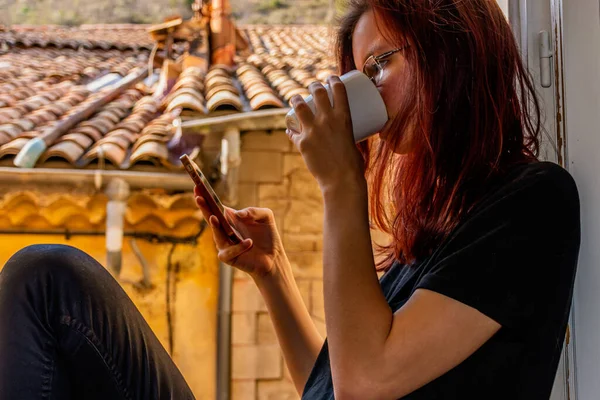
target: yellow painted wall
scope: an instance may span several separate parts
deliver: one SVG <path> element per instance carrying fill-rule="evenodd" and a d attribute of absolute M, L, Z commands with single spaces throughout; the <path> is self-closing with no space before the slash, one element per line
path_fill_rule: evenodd
<path fill-rule="evenodd" d="M 197 399 L 214 399 L 216 376 L 215 368 L 216 348 L 216 317 L 218 293 L 218 265 L 215 248 L 209 230 L 201 236 L 197 246 L 178 244 L 172 254 L 172 265 L 179 264 L 179 272 L 173 276 L 176 287 L 172 304 L 173 337 L 174 347 L 172 356 L 192 389 Z M 129 245 L 128 238 L 124 238 L 123 267 L 119 280 L 122 286 L 134 302 L 164 346 L 168 350 L 168 331 L 166 307 L 166 288 L 168 255 L 173 244 L 155 244 L 140 240 L 136 241 L 151 270 L 151 278 L 154 288 L 147 290 L 139 290 L 132 285 L 142 279 L 142 267 Z M 56 235 L 0 235 L 0 269 L 12 255 L 25 246 L 33 244 L 48 243 L 67 244 L 85 251 L 102 264 L 105 265 L 105 238 L 101 236 L 76 236 L 66 240 L 64 236 Z"/>

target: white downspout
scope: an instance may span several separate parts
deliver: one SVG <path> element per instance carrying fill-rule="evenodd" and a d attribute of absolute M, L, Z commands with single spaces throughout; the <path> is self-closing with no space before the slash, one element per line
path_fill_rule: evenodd
<path fill-rule="evenodd" d="M 129 185 L 124 180 L 116 178 L 110 181 L 106 188 L 106 193 L 109 199 L 106 211 L 106 240 L 107 262 L 107 268 L 113 273 L 115 277 L 119 276 L 121 270 L 122 258 L 122 249 L 124 225 L 124 217 L 127 206 L 127 202 L 130 192 Z"/>

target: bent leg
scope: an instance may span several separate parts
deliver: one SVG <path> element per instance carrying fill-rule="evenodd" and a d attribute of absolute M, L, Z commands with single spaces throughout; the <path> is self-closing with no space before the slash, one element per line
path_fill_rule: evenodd
<path fill-rule="evenodd" d="M 0 399 L 142 399 L 194 399 L 193 395 L 181 374 L 135 306 L 114 278 L 95 260 L 81 251 L 69 246 L 55 245 L 37 245 L 23 249 L 12 257 L 0 273 Z"/>

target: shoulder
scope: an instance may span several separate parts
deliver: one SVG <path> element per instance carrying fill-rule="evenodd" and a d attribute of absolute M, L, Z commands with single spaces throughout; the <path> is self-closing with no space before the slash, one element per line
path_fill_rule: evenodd
<path fill-rule="evenodd" d="M 489 192 L 474 210 L 475 214 L 505 210 L 513 215 L 524 215 L 532 217 L 541 212 L 561 210 L 563 214 L 567 211 L 579 212 L 579 197 L 576 184 L 570 173 L 557 164 L 549 162 L 536 162 L 517 166 L 507 173 L 502 182 Z"/>
<path fill-rule="evenodd" d="M 566 170 L 556 164 L 548 162 L 537 162 L 515 167 L 499 180 L 468 214 L 448 238 L 446 243 L 455 245 L 474 242 L 493 233 L 498 240 L 502 237 L 509 238 L 524 237 L 540 241 L 549 240 L 553 241 L 578 231 L 580 227 L 579 197 L 574 180 Z"/>
<path fill-rule="evenodd" d="M 550 162 L 535 162 L 533 163 L 525 164 L 515 168 L 513 172 L 514 178 L 509 181 L 509 185 L 518 185 L 522 184 L 529 185 L 540 185 L 538 186 L 551 185 L 577 194 L 576 184 L 574 180 L 567 170 L 557 164 Z"/>

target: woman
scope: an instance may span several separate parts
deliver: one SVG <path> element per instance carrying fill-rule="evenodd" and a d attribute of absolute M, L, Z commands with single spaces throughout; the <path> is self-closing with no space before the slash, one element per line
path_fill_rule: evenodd
<path fill-rule="evenodd" d="M 355 68 L 362 70 L 378 85 L 391 118 L 378 137 L 355 147 L 344 86 L 332 76 L 333 106 L 320 83 L 310 86 L 317 107 L 314 115 L 300 97 L 291 99 L 303 131 L 289 133 L 322 190 L 325 211 L 323 270 L 327 342 L 320 336 L 303 304 L 270 209 L 227 210 L 228 218 L 247 240 L 231 246 L 201 197 L 196 200 L 211 227 L 221 260 L 252 275 L 266 302 L 293 381 L 304 399 L 524 399 L 548 399 L 563 343 L 571 299 L 580 238 L 579 201 L 574 181 L 561 167 L 536 160 L 540 128 L 538 103 L 509 27 L 496 3 L 491 0 L 352 0 L 339 30 L 338 51 L 341 74 Z M 0 316 L 12 323 L 0 325 L 0 393 L 7 398 L 81 398 L 193 398 L 185 382 L 131 303 L 106 272 L 87 256 L 71 248 L 37 246 L 14 255 L 0 276 Z M 369 212 L 374 223 L 393 238 L 388 246 L 381 247 L 382 262 L 376 266 L 370 240 Z M 379 281 L 376 269 L 386 273 Z"/>

